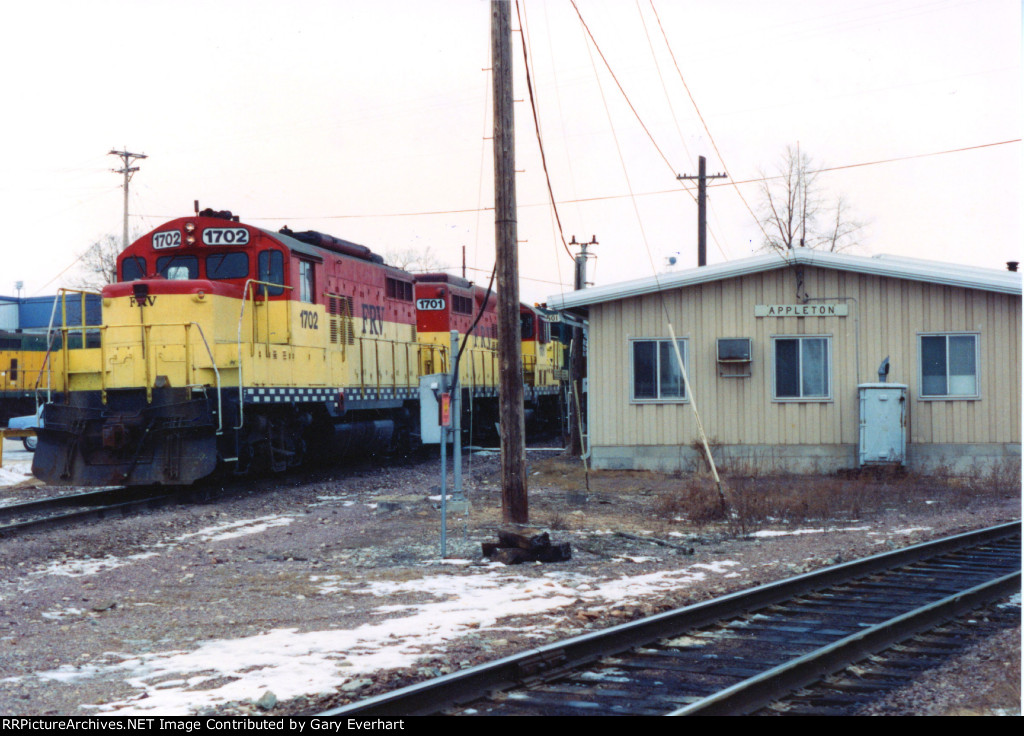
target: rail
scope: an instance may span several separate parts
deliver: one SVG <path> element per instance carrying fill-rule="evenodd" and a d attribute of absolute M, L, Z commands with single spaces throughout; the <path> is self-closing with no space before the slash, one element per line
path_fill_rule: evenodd
<path fill-rule="evenodd" d="M 788 689 L 806 684 L 810 675 L 806 668 L 788 680 L 775 678 L 781 667 L 768 676 L 772 658 L 782 659 L 787 671 L 810 660 L 807 651 L 820 651 L 828 661 L 824 675 L 852 660 L 830 657 L 839 648 L 863 657 L 863 642 L 890 628 L 902 635 L 921 629 L 904 614 L 924 608 L 941 618 L 964 607 L 959 600 L 975 605 L 1020 589 L 1020 520 L 849 562 L 576 637 L 327 711 L 322 716 L 380 717 L 434 713 L 487 700 L 495 714 L 507 703 L 511 708 L 547 708 L 554 712 L 644 714 L 648 707 L 661 707 L 660 714 L 746 712 L 780 696 L 779 686 Z M 602 705 L 594 701 L 599 692 L 585 694 L 583 687 L 602 681 L 613 691 Z M 743 681 L 741 670 L 755 670 L 741 687 L 729 687 L 729 681 Z M 663 682 L 658 693 L 651 693 L 650 678 Z M 768 630 L 764 640 L 755 639 L 758 627 Z M 736 698 L 741 690 L 746 690 L 739 710 Z M 741 662 L 743 652 L 750 652 L 751 662 Z M 870 619 L 876 619 L 871 630 L 863 626 Z M 771 689 L 762 686 L 767 679 L 774 679 Z M 688 640 L 677 643 L 664 641 L 676 637 Z M 518 689 L 492 699 L 490 695 Z"/>

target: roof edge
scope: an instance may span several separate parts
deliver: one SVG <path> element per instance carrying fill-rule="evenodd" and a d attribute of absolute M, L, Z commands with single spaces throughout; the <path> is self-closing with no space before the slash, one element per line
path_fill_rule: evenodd
<path fill-rule="evenodd" d="M 785 255 L 770 253 L 687 270 L 548 296 L 548 307 L 562 309 L 624 299 L 798 265 L 808 265 L 845 271 L 1010 294 L 1022 295 L 1022 273 L 886 255 L 867 257 L 795 247 Z"/>

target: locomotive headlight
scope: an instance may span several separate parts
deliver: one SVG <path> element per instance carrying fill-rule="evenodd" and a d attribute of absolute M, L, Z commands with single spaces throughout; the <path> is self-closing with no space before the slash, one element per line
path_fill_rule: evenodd
<path fill-rule="evenodd" d="M 186 232 L 190 234 L 194 232 L 196 228 L 195 223 L 191 222 L 186 222 L 184 228 Z"/>
<path fill-rule="evenodd" d="M 195 245 L 196 241 L 196 239 L 194 235 L 190 235 L 186 236 L 186 241 L 187 245 Z"/>

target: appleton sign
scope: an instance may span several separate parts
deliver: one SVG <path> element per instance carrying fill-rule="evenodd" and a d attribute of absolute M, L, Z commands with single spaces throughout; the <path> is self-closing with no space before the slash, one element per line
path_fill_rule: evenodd
<path fill-rule="evenodd" d="M 755 317 L 844 317 L 848 315 L 848 304 L 808 304 L 782 305 L 755 305 L 754 310 Z"/>

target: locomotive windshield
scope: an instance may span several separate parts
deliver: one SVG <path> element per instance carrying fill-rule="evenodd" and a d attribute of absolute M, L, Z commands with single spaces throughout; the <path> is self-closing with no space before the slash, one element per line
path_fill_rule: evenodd
<path fill-rule="evenodd" d="M 198 260 L 195 256 L 178 254 L 171 256 L 164 256 L 157 259 L 156 269 L 158 274 L 170 280 L 188 280 L 197 279 L 199 274 Z"/>
<path fill-rule="evenodd" d="M 248 254 L 241 252 L 231 252 L 229 253 L 217 253 L 209 255 L 205 258 L 206 278 L 213 280 L 220 280 L 242 278 L 247 278 L 249 271 L 249 261 Z"/>
<path fill-rule="evenodd" d="M 122 265 L 122 281 L 132 281 L 144 278 L 146 269 L 145 260 L 139 256 L 132 256 L 124 259 Z"/>

